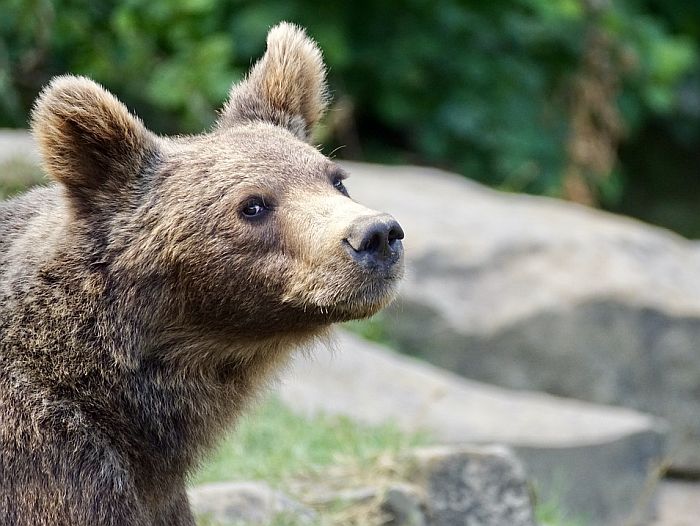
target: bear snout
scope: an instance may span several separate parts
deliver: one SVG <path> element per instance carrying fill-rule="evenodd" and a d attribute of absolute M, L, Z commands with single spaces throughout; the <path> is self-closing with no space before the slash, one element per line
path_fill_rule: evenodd
<path fill-rule="evenodd" d="M 404 236 L 403 230 L 397 221 L 389 214 L 364 216 L 353 221 L 348 229 L 345 239 L 346 249 L 354 261 L 365 269 L 370 270 L 388 269 L 400 262 L 403 251 L 402 240 Z"/>

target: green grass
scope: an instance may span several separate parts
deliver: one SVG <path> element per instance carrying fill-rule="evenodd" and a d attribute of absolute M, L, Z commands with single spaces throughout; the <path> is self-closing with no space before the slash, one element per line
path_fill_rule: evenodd
<path fill-rule="evenodd" d="M 563 511 L 557 502 L 541 502 L 543 503 L 538 503 L 535 509 L 537 524 L 540 526 L 588 526 L 588 523 L 581 518 L 573 517 Z"/>
<path fill-rule="evenodd" d="M 386 327 L 385 314 L 381 312 L 367 319 L 349 321 L 344 324 L 344 328 L 367 340 L 392 347 L 396 347 Z"/>
<path fill-rule="evenodd" d="M 238 479 L 243 480 L 259 479 L 278 486 L 292 477 L 318 474 L 328 467 L 341 464 L 351 464 L 369 469 L 379 456 L 398 453 L 403 449 L 427 443 L 427 437 L 420 435 L 407 435 L 391 424 L 376 426 L 363 426 L 345 417 L 319 416 L 309 419 L 297 416 L 275 399 L 270 399 L 251 411 L 240 421 L 237 429 L 227 437 L 209 460 L 192 478 L 192 484 Z"/>

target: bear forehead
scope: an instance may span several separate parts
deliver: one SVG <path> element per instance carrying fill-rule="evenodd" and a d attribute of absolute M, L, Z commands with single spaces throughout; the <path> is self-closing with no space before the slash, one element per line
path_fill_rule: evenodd
<path fill-rule="evenodd" d="M 315 182 L 325 183 L 337 175 L 343 175 L 342 169 L 336 164 L 312 146 L 300 140 L 290 132 L 276 125 L 264 123 L 252 123 L 225 129 L 218 129 L 203 135 L 170 139 L 170 144 L 166 151 L 166 158 L 175 163 L 185 172 L 205 173 L 215 176 L 223 176 L 235 182 L 258 182 L 264 178 L 268 184 L 277 183 L 281 185 L 307 184 Z"/>

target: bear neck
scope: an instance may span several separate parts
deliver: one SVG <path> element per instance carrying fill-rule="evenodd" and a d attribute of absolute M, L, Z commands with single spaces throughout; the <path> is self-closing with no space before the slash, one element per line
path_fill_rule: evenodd
<path fill-rule="evenodd" d="M 257 391 L 266 385 L 295 349 L 310 343 L 326 329 L 320 329 L 268 336 L 260 340 L 185 326 L 174 327 L 163 317 L 164 309 L 150 297 L 133 293 L 128 285 L 111 279 L 103 269 L 93 267 L 65 253 L 42 266 L 39 278 L 26 290 L 18 291 L 4 303 L 14 307 L 0 314 L 0 361 L 28 381 L 26 396 L 49 401 L 57 419 L 67 421 L 80 417 L 89 433 L 105 433 L 96 439 L 110 444 L 131 467 L 145 493 L 155 492 L 169 480 L 184 481 L 184 477 L 196 467 L 205 450 L 213 446 Z M 46 409 L 37 405 L 36 414 Z"/>
<path fill-rule="evenodd" d="M 137 449 L 125 447 L 143 479 L 140 484 L 147 487 L 157 481 L 170 477 L 181 479 L 195 469 L 206 451 L 215 445 L 253 398 L 274 380 L 276 372 L 284 368 L 294 351 L 308 347 L 328 333 L 328 326 L 322 326 L 256 338 L 231 332 L 164 322 L 166 314 L 157 310 L 144 296 L 129 306 L 121 304 L 112 312 L 151 312 L 150 316 L 144 315 L 137 319 L 122 320 L 121 327 L 131 326 L 131 333 L 139 336 L 132 347 L 120 349 L 114 356 L 124 361 L 122 374 L 125 379 L 122 392 L 124 407 L 120 409 L 130 414 L 129 441 L 142 446 Z"/>

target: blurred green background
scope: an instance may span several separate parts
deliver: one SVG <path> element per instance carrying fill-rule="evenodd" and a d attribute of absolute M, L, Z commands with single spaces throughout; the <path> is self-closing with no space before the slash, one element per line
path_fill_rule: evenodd
<path fill-rule="evenodd" d="M 0 127 L 26 127 L 28 111 L 39 90 L 54 75 L 66 72 L 88 75 L 112 90 L 154 130 L 163 133 L 195 133 L 210 126 L 233 80 L 239 79 L 262 52 L 268 27 L 283 19 L 304 25 L 325 51 L 334 103 L 318 138 L 334 156 L 380 162 L 408 162 L 443 167 L 504 190 L 557 196 L 627 214 L 672 228 L 688 237 L 700 237 L 700 0 L 480 0 L 315 2 L 300 0 L 269 1 L 157 0 L 92 1 L 2 0 L 0 23 Z"/>

